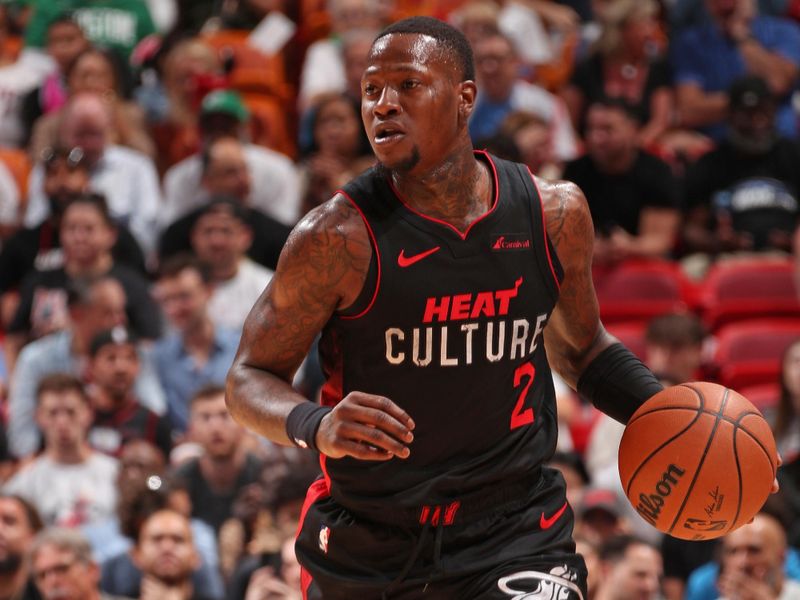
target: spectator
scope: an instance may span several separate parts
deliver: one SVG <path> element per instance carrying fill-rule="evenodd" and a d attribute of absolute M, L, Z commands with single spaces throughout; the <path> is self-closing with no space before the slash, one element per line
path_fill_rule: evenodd
<path fill-rule="evenodd" d="M 626 600 L 633 598 L 644 600 L 657 600 L 661 598 L 660 589 L 660 581 L 662 574 L 662 561 L 657 549 L 644 541 L 628 535 L 612 537 L 600 546 L 600 565 L 603 574 L 599 588 L 595 596 L 595 600 Z"/>
<path fill-rule="evenodd" d="M 639 149 L 637 140 L 639 125 L 636 115 L 625 101 L 620 99 L 606 99 L 593 103 L 587 112 L 586 155 L 567 164 L 563 177 L 577 184 L 586 195 L 596 232 L 594 261 L 598 266 L 611 267 L 628 258 L 654 258 L 668 256 L 673 246 L 679 219 L 677 204 L 678 187 L 668 165 L 659 159 Z"/>
<path fill-rule="evenodd" d="M 282 248 L 288 236 L 290 228 L 251 205 L 248 199 L 252 185 L 249 168 L 246 157 L 246 149 L 236 138 L 222 137 L 209 143 L 202 153 L 203 187 L 210 194 L 202 205 L 180 218 L 167 228 L 160 238 L 160 255 L 162 260 L 177 253 L 191 250 L 191 233 L 195 222 L 208 206 L 221 198 L 231 199 L 241 206 L 245 212 L 248 224 L 253 233 L 247 254 L 258 263 L 271 269 L 275 268 Z"/>
<path fill-rule="evenodd" d="M 207 271 L 194 259 L 183 255 L 174 257 L 163 264 L 160 271 L 156 288 L 156 296 L 173 329 L 167 336 L 159 340 L 155 346 L 153 356 L 160 380 L 166 394 L 168 415 L 173 429 L 183 433 L 188 426 L 190 400 L 199 388 L 207 384 L 222 385 L 238 346 L 240 332 L 215 326 L 208 315 L 208 305 L 211 294 Z"/>
<path fill-rule="evenodd" d="M 34 12 L 25 32 L 26 46 L 41 47 L 45 44 L 45 32 L 52 19 L 65 12 L 71 12 L 74 18 L 81 26 L 92 43 L 98 46 L 110 47 L 127 61 L 137 43 L 147 36 L 156 32 L 147 4 L 142 0 L 60 0 L 59 2 L 36 3 Z"/>
<path fill-rule="evenodd" d="M 183 514 L 170 510 L 163 510 L 153 514 L 143 522 L 133 554 L 135 562 L 142 572 L 141 590 L 137 597 L 141 600 L 160 600 L 167 598 L 178 600 L 205 600 L 210 598 L 192 585 L 191 575 L 200 561 L 193 541 L 189 521 Z"/>
<path fill-rule="evenodd" d="M 58 145 L 69 148 L 82 147 L 91 175 L 91 189 L 105 195 L 114 220 L 127 225 L 147 256 L 153 250 L 155 239 L 155 224 L 161 201 L 157 173 L 151 160 L 141 153 L 111 143 L 113 120 L 111 109 L 98 95 L 87 93 L 72 96 L 65 107 L 58 137 Z M 47 218 L 50 210 L 43 188 L 43 167 L 38 163 L 32 170 L 29 182 L 29 198 L 24 222 L 29 228 L 37 225 Z"/>
<path fill-rule="evenodd" d="M 695 381 L 701 378 L 704 358 L 704 345 L 707 338 L 707 332 L 701 320 L 693 313 L 668 313 L 653 318 L 647 325 L 645 332 L 645 362 L 665 386 L 678 384 L 690 381 Z"/>
<path fill-rule="evenodd" d="M 138 105 L 124 98 L 121 79 L 122 75 L 118 73 L 114 55 L 102 50 L 90 48 L 78 55 L 70 65 L 66 73 L 67 83 L 70 97 L 83 93 L 96 94 L 106 102 L 112 118 L 112 127 L 110 133 L 111 142 L 140 152 L 151 158 L 155 157 L 155 147 L 145 128 L 144 113 Z M 64 117 L 63 108 L 40 117 L 35 123 L 29 147 L 32 156 L 37 157 L 45 148 L 55 145 L 58 141 L 60 125 Z"/>
<path fill-rule="evenodd" d="M 576 508 L 576 534 L 584 537 L 592 543 L 601 546 L 616 535 L 627 532 L 630 527 L 624 515 L 623 502 L 617 492 L 612 489 L 594 486 L 585 490 L 580 503 Z"/>
<path fill-rule="evenodd" d="M 791 94 L 794 89 L 800 63 L 800 30 L 797 25 L 785 19 L 757 15 L 757 4 L 752 0 L 706 0 L 705 4 L 710 16 L 710 22 L 686 28 L 673 39 L 671 58 L 674 70 L 679 121 L 683 126 L 698 128 L 718 142 L 723 139 L 724 131 L 723 121 L 728 109 L 727 90 L 736 79 L 748 74 L 762 77 L 778 100 L 776 127 L 786 137 L 797 137 L 797 119 L 791 105 Z"/>
<path fill-rule="evenodd" d="M 282 600 L 302 600 L 301 568 L 295 554 L 293 538 L 286 538 L 281 547 L 281 566 L 277 571 L 271 566 L 261 567 L 252 574 L 244 596 L 245 600 L 253 598 L 278 598 Z"/>
<path fill-rule="evenodd" d="M 205 85 L 214 81 L 220 70 L 219 60 L 213 49 L 199 38 L 190 38 L 179 41 L 167 51 L 161 62 L 161 82 L 163 87 L 159 91 L 159 104 L 155 107 L 156 113 L 150 117 L 152 135 L 158 149 L 158 171 L 162 175 L 172 166 L 195 153 L 199 148 L 198 124 L 201 94 Z"/>
<path fill-rule="evenodd" d="M 20 496 L 8 495 L 0 495 L 0 598 L 7 600 L 32 600 L 36 598 L 35 591 L 30 580 L 28 566 L 25 560 L 28 550 L 36 535 L 42 529 L 42 522 L 35 508 L 27 501 Z"/>
<path fill-rule="evenodd" d="M 135 381 L 140 371 L 140 359 L 135 336 L 122 325 L 99 333 L 91 340 L 88 370 L 90 383 L 88 393 L 94 416 L 93 422 L 88 436 L 89 444 L 96 450 L 118 458 L 124 446 L 129 440 L 143 440 L 155 445 L 168 457 L 172 447 L 171 431 L 166 420 L 143 406 L 136 396 L 134 388 Z"/>
<path fill-rule="evenodd" d="M 92 421 L 91 406 L 80 381 L 67 374 L 53 374 L 44 378 L 38 386 L 36 416 L 44 438 L 44 450 L 42 455 L 30 462 L 4 485 L 4 493 L 19 494 L 34 505 L 46 523 L 73 526 L 106 518 L 113 512 L 116 500 L 115 480 L 117 473 L 117 460 L 92 451 L 85 439 Z"/>
<path fill-rule="evenodd" d="M 299 216 L 300 201 L 298 176 L 292 161 L 282 154 L 247 142 L 246 135 L 249 113 L 237 92 L 226 90 L 217 90 L 206 95 L 201 104 L 199 122 L 201 148 L 205 148 L 219 137 L 234 137 L 241 141 L 252 185 L 249 190 L 249 205 L 288 226 L 294 225 Z M 203 186 L 205 172 L 200 155 L 196 154 L 181 161 L 167 171 L 164 178 L 165 203 L 161 211 L 160 224 L 162 229 L 206 202 L 209 195 L 214 193 Z"/>
<path fill-rule="evenodd" d="M 671 87 L 671 70 L 666 59 L 654 53 L 658 48 L 659 37 L 657 15 L 659 8 L 655 0 L 626 0 L 612 4 L 602 15 L 602 32 L 593 53 L 577 65 L 568 86 L 562 91 L 576 129 L 583 130 L 585 107 L 605 97 L 622 97 L 640 114 L 643 125 L 639 132 L 639 142 L 642 147 L 651 147 L 667 130 L 671 122 L 674 102 L 674 96 Z"/>
<path fill-rule="evenodd" d="M 225 522 L 219 534 L 223 572 L 229 577 L 229 596 L 235 598 L 244 597 L 251 577 L 260 568 L 269 567 L 276 572 L 281 570 L 281 545 L 284 540 L 294 539 L 307 489 L 319 475 L 319 467 L 315 460 L 308 454 L 294 458 L 285 449 L 281 449 L 263 462 L 258 482 L 242 488 L 233 503 L 233 516 Z"/>
<path fill-rule="evenodd" d="M 245 253 L 252 242 L 253 232 L 247 221 L 247 213 L 235 202 L 215 201 L 205 208 L 194 223 L 191 236 L 192 247 L 198 259 L 208 270 L 213 290 L 208 307 L 209 316 L 216 326 L 241 331 L 246 317 L 272 277 L 273 272 L 251 260 Z"/>
<path fill-rule="evenodd" d="M 684 251 L 704 253 L 690 270 L 699 275 L 697 268 L 705 268 L 709 259 L 721 253 L 744 251 L 768 251 L 791 252 L 792 235 L 800 220 L 800 173 L 796 167 L 800 162 L 800 146 L 794 141 L 781 136 L 776 128 L 776 103 L 765 81 L 755 76 L 735 81 L 728 92 L 729 111 L 727 136 L 720 144 L 690 167 L 686 176 L 686 198 L 687 212 L 684 230 Z"/>
<path fill-rule="evenodd" d="M 27 94 L 24 99 L 22 112 L 25 128 L 24 146 L 28 146 L 35 121 L 43 115 L 58 111 L 67 103 L 68 95 L 66 73 L 77 57 L 90 48 L 90 44 L 79 24 L 67 13 L 63 13 L 52 20 L 47 26 L 46 43 L 46 51 L 58 68 L 48 75 L 41 85 Z"/>
<path fill-rule="evenodd" d="M 200 457 L 193 459 L 179 467 L 175 476 L 184 481 L 188 487 L 193 509 L 193 516 L 209 524 L 218 532 L 223 523 L 232 515 L 232 504 L 241 489 L 258 481 L 261 469 L 260 461 L 246 450 L 244 430 L 228 413 L 225 402 L 224 388 L 209 386 L 198 391 L 193 397 L 191 403 L 189 438 L 200 445 L 203 451 Z"/>
<path fill-rule="evenodd" d="M 26 274 L 34 269 L 45 270 L 63 267 L 63 255 L 59 233 L 63 213 L 68 203 L 89 190 L 90 175 L 83 151 L 79 148 L 54 147 L 45 150 L 42 157 L 43 173 L 43 187 L 50 209 L 48 217 L 38 225 L 22 229 L 10 238 L 0 254 L 0 294 L 4 294 L 18 287 Z M 112 251 L 114 260 L 143 274 L 145 270 L 144 256 L 138 244 L 125 225 L 116 225 L 117 235 Z"/>
<path fill-rule="evenodd" d="M 12 453 L 19 457 L 29 456 L 39 448 L 39 437 L 34 418 L 37 385 L 46 375 L 59 372 L 67 372 L 79 377 L 83 376 L 89 359 L 90 342 L 97 333 L 126 323 L 125 305 L 126 299 L 124 290 L 117 280 L 106 277 L 86 284 L 77 284 L 68 290 L 67 303 L 70 317 L 67 329 L 31 343 L 22 350 L 14 371 L 9 399 L 9 443 Z M 164 394 L 150 360 L 143 359 L 141 371 L 136 381 L 136 395 L 146 407 L 160 414 L 164 412 L 166 403 Z"/>
<path fill-rule="evenodd" d="M 580 454 L 576 452 L 559 452 L 557 451 L 550 460 L 549 465 L 560 470 L 565 479 L 567 492 L 566 491 L 567 500 L 571 506 L 576 507 L 580 506 L 585 492 L 590 483 L 590 477 L 585 465 L 584 461 Z"/>
<path fill-rule="evenodd" d="M 595 600 L 602 576 L 600 565 L 599 552 L 597 545 L 586 538 L 582 536 L 575 536 L 576 552 L 582 556 L 586 565 L 587 571 L 587 595 L 586 600 Z"/>
<path fill-rule="evenodd" d="M 151 515 L 162 510 L 175 510 L 187 516 L 184 510 L 186 491 L 164 474 L 164 458 L 156 448 L 144 441 L 133 441 L 125 446 L 120 462 L 120 472 L 117 482 L 119 497 L 116 514 L 108 520 L 82 527 L 82 531 L 92 545 L 94 554 L 101 566 L 101 589 L 107 592 L 127 596 L 138 596 L 142 575 L 130 552 L 139 536 L 143 522 Z M 224 595 L 223 581 L 219 574 L 216 541 L 212 528 L 200 521 L 192 519 L 191 528 L 200 559 L 198 567 L 192 574 L 193 583 L 199 589 L 205 590 L 209 596 L 221 599 Z"/>
<path fill-rule="evenodd" d="M 37 589 L 43 600 L 125 600 L 118 597 L 112 597 L 101 593 L 98 588 L 99 578 L 99 569 L 92 557 L 88 542 L 76 531 L 63 528 L 51 528 L 43 531 L 36 537 L 29 552 L 30 570 Z"/>
<path fill-rule="evenodd" d="M 72 282 L 87 281 L 103 277 L 111 277 L 119 281 L 125 290 L 127 302 L 126 310 L 130 326 L 143 338 L 154 339 L 158 337 L 161 327 L 158 310 L 149 293 L 147 281 L 140 274 L 115 262 L 111 251 L 116 239 L 116 228 L 111 218 L 104 198 L 97 194 L 84 194 L 72 200 L 64 210 L 60 223 L 59 234 L 63 252 L 63 267 L 47 270 L 36 270 L 26 276 L 21 285 L 19 307 L 7 330 L 22 339 L 26 335 L 36 338 L 65 328 L 67 320 L 66 292 Z"/>
<path fill-rule="evenodd" d="M 485 37 L 476 43 L 474 50 L 479 92 L 476 101 L 476 106 L 470 118 L 470 136 L 477 142 L 498 133 L 503 121 L 510 112 L 522 110 L 536 114 L 550 124 L 551 139 L 553 155 L 559 160 L 570 160 L 578 156 L 575 136 L 567 110 L 562 100 L 544 89 L 522 80 L 519 75 L 519 62 L 513 43 L 499 32 Z"/>
<path fill-rule="evenodd" d="M 781 391 L 775 413 L 773 429 L 779 452 L 785 464 L 793 463 L 800 455 L 800 340 L 795 340 L 785 351 L 783 355 L 780 382 Z M 800 495 L 795 499 L 800 503 Z"/>
<path fill-rule="evenodd" d="M 0 67 L 0 113 L 3 117 L 0 121 L 0 146 L 13 147 L 21 147 L 26 137 L 22 111 L 23 98 L 42 84 L 45 80 L 56 68 L 54 61 L 48 56 L 43 53 L 24 49 L 15 62 Z"/>
<path fill-rule="evenodd" d="M 302 213 L 304 214 L 330 199 L 336 191 L 350 179 L 373 164 L 374 159 L 361 122 L 359 106 L 342 94 L 332 94 L 319 98 L 311 116 L 311 127 L 313 134 L 313 142 L 301 172 L 304 187 Z"/>
<path fill-rule="evenodd" d="M 348 32 L 361 29 L 375 29 L 383 26 L 380 3 L 367 0 L 327 0 L 326 4 L 330 15 L 331 28 L 329 37 L 315 41 L 309 47 L 305 55 L 301 73 L 298 100 L 301 114 L 312 107 L 321 95 L 333 92 L 345 92 L 347 85 L 346 71 L 342 53 L 341 40 Z"/>
<path fill-rule="evenodd" d="M 533 174 L 548 179 L 559 179 L 564 167 L 563 162 L 555 157 L 551 141 L 551 132 L 549 123 L 539 115 L 526 111 L 513 111 L 507 115 L 502 124 L 500 131 L 500 135 L 511 139 L 519 152 L 519 162 L 525 163 Z M 489 151 L 494 153 L 491 149 L 487 147 Z"/>
<path fill-rule="evenodd" d="M 785 578 L 783 567 L 787 549 L 786 534 L 781 524 L 773 517 L 760 513 L 751 522 L 728 534 L 721 539 L 722 553 L 720 561 L 720 572 L 717 583 L 721 598 L 743 600 L 757 600 L 769 598 L 777 600 L 789 600 L 800 597 L 800 582 Z"/>

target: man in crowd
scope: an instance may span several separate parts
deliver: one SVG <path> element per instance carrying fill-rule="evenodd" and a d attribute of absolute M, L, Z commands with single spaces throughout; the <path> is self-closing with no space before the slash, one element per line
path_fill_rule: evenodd
<path fill-rule="evenodd" d="M 249 205 L 287 226 L 293 225 L 299 217 L 300 197 L 299 177 L 292 161 L 284 155 L 260 146 L 248 143 L 246 133 L 250 115 L 238 93 L 230 90 L 218 90 L 208 94 L 203 100 L 200 111 L 199 124 L 202 152 L 216 139 L 222 137 L 231 137 L 241 141 L 246 165 L 252 184 L 247 191 Z M 185 159 L 168 170 L 164 177 L 165 202 L 159 222 L 162 229 L 206 202 L 211 191 L 203 185 L 204 171 L 200 154 Z"/>
<path fill-rule="evenodd" d="M 46 375 L 59 372 L 70 373 L 79 378 L 84 377 L 89 359 L 91 341 L 98 333 L 125 324 L 127 320 L 125 311 L 126 301 L 125 293 L 120 283 L 113 278 L 102 278 L 90 283 L 72 286 L 68 291 L 69 326 L 66 330 L 52 334 L 28 344 L 20 353 L 15 369 L 9 396 L 9 445 L 13 454 L 19 457 L 29 456 L 39 449 L 40 439 L 34 416 L 36 404 L 36 392 L 38 384 Z M 163 414 L 166 406 L 165 396 L 150 360 L 143 358 L 141 371 L 136 379 L 136 393 L 142 404 L 158 414 Z"/>
<path fill-rule="evenodd" d="M 143 523 L 133 555 L 135 563 L 143 572 L 139 600 L 162 600 L 166 598 L 177 600 L 206 600 L 204 590 L 196 589 L 192 583 L 192 573 L 200 562 L 193 540 L 189 520 L 183 515 L 172 510 L 162 510 L 152 514 Z"/>
<path fill-rule="evenodd" d="M 6 493 L 19 494 L 34 505 L 46 523 L 67 526 L 75 526 L 109 517 L 115 509 L 116 491 L 114 483 L 117 473 L 117 460 L 91 450 L 86 437 L 92 421 L 92 410 L 81 382 L 72 376 L 64 374 L 54 374 L 44 378 L 38 386 L 36 417 L 44 438 L 44 451 L 9 480 L 3 488 Z"/>
<path fill-rule="evenodd" d="M 252 232 L 249 243 L 245 249 L 250 257 L 257 262 L 271 269 L 275 268 L 282 248 L 289 234 L 290 227 L 280 222 L 258 207 L 253 205 L 250 198 L 253 186 L 248 163 L 246 159 L 246 147 L 236 138 L 226 136 L 214 139 L 205 146 L 201 155 L 202 177 L 202 186 L 205 193 L 203 204 L 179 218 L 168 227 L 160 237 L 159 252 L 162 259 L 182 251 L 191 250 L 191 232 L 195 222 L 208 204 L 212 203 L 220 197 L 238 203 L 246 216 L 248 225 Z"/>
<path fill-rule="evenodd" d="M 599 587 L 594 600 L 657 600 L 661 598 L 660 589 L 660 579 L 662 575 L 661 557 L 656 548 L 649 544 L 632 536 L 622 535 L 609 539 L 600 547 L 600 563 L 602 574 Z"/>
<path fill-rule="evenodd" d="M 678 114 L 682 126 L 699 128 L 717 141 L 722 140 L 725 130 L 724 121 L 729 105 L 726 89 L 737 79 L 747 74 L 756 75 L 765 79 L 778 100 L 777 125 L 782 134 L 791 137 L 797 137 L 797 121 L 790 101 L 800 67 L 800 30 L 796 24 L 786 19 L 758 15 L 758 3 L 753 0 L 704 0 L 710 18 L 710 22 L 686 28 L 672 40 L 671 59 L 674 70 Z"/>
<path fill-rule="evenodd" d="M 80 148 L 55 147 L 47 150 L 41 158 L 43 171 L 43 188 L 50 210 L 48 217 L 38 225 L 21 229 L 4 244 L 0 258 L 0 293 L 4 293 L 18 286 L 25 275 L 34 268 L 41 269 L 59 268 L 63 263 L 59 231 L 63 210 L 71 200 L 89 191 L 90 183 L 90 172 L 85 155 Z M 115 260 L 141 272 L 145 269 L 143 253 L 127 227 L 117 224 L 117 240 L 112 250 Z"/>
<path fill-rule="evenodd" d="M 134 386 L 141 367 L 141 363 L 135 336 L 126 327 L 118 326 L 99 333 L 93 338 L 90 347 L 89 378 L 91 382 L 88 391 L 94 415 L 93 423 L 89 433 L 89 443 L 96 450 L 118 458 L 124 445 L 131 440 L 144 440 L 157 446 L 166 458 L 172 449 L 171 430 L 166 420 L 143 406 L 137 397 Z"/>
<path fill-rule="evenodd" d="M 100 575 L 98 565 L 94 562 L 88 542 L 76 530 L 61 528 L 53 528 L 42 531 L 34 541 L 29 553 L 31 576 L 43 600 L 125 600 L 101 593 L 98 586 Z"/>
<path fill-rule="evenodd" d="M 207 270 L 192 256 L 180 255 L 170 259 L 161 266 L 156 287 L 156 296 L 172 328 L 172 332 L 157 342 L 153 350 L 153 360 L 167 399 L 167 411 L 172 429 L 183 433 L 188 426 L 190 399 L 201 386 L 208 384 L 221 385 L 232 362 L 239 339 L 239 332 L 215 326 L 208 313 L 208 305 L 211 294 Z"/>
<path fill-rule="evenodd" d="M 790 252 L 792 235 L 800 219 L 800 148 L 795 141 L 782 136 L 776 128 L 777 103 L 765 80 L 757 77 L 748 77 L 736 81 L 728 91 L 729 115 L 727 136 L 718 146 L 689 167 L 686 178 L 687 221 L 684 230 L 684 250 L 689 253 L 698 252 L 710 257 L 720 253 L 743 251 L 773 251 Z"/>
<path fill-rule="evenodd" d="M 0 495 L 0 600 L 16 600 L 20 598 L 30 599 L 32 592 L 28 566 L 25 560 L 28 550 L 36 535 L 42 529 L 42 522 L 36 510 L 30 503 L 19 496 L 9 495 Z"/>
<path fill-rule="evenodd" d="M 643 257 L 648 258 L 665 257 L 672 249 L 679 222 L 678 201 L 678 185 L 667 164 L 654 156 L 640 150 L 638 146 L 638 117 L 630 106 L 622 99 L 607 99 L 593 103 L 588 109 L 585 138 L 587 154 L 567 164 L 563 177 L 578 185 L 586 196 L 596 233 L 594 260 L 596 264 L 610 267 L 628 258 Z"/>
<path fill-rule="evenodd" d="M 192 399 L 191 406 L 189 438 L 203 448 L 203 454 L 179 467 L 175 476 L 184 481 L 188 487 L 192 503 L 192 516 L 208 523 L 217 531 L 232 514 L 233 503 L 239 493 L 245 486 L 258 482 L 261 474 L 261 466 L 259 460 L 247 451 L 245 444 L 245 429 L 230 416 L 225 404 L 224 388 L 209 386 L 198 391 Z"/>
<path fill-rule="evenodd" d="M 110 212 L 115 221 L 127 225 L 147 256 L 155 249 L 156 220 L 161 208 L 161 194 L 156 170 L 151 160 L 146 156 L 136 151 L 110 143 L 113 118 L 108 105 L 101 97 L 88 93 L 82 93 L 72 97 L 64 109 L 64 116 L 59 133 L 59 145 L 68 148 L 81 147 L 90 173 L 90 186 L 92 190 L 102 193 L 107 199 Z M 33 227 L 45 220 L 51 211 L 43 186 L 43 165 L 37 164 L 31 173 L 29 188 L 29 200 L 26 210 L 24 222 L 27 227 Z"/>
<path fill-rule="evenodd" d="M 560 161 L 573 160 L 578 154 L 576 138 L 564 101 L 544 89 L 520 79 L 519 72 L 520 62 L 512 41 L 500 33 L 493 33 L 484 37 L 475 44 L 475 63 L 480 91 L 477 98 L 475 110 L 472 115 L 469 126 L 470 136 L 477 143 L 499 133 L 504 119 L 514 111 L 527 111 L 539 116 L 549 124 L 553 155 Z"/>
<path fill-rule="evenodd" d="M 193 226 L 191 236 L 192 249 L 197 257 L 209 271 L 213 291 L 209 304 L 209 316 L 216 325 L 241 330 L 247 315 L 255 302 L 271 279 L 273 272 L 258 264 L 245 255 L 254 236 L 244 209 L 236 203 L 219 199 L 203 208 Z"/>

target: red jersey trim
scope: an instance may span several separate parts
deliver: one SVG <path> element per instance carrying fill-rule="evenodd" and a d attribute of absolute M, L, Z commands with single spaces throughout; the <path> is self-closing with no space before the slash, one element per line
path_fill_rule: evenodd
<path fill-rule="evenodd" d="M 494 182 L 494 199 L 492 205 L 489 210 L 473 221 L 463 233 L 451 224 L 443 220 L 428 216 L 412 208 L 399 192 L 390 177 L 387 181 L 395 195 L 404 207 L 417 216 L 446 227 L 457 233 L 462 240 L 466 239 L 470 231 L 475 225 L 483 220 L 493 213 L 498 205 L 499 195 L 499 179 L 496 167 L 489 154 L 484 150 L 474 150 L 475 154 L 483 154 L 487 159 L 491 168 Z"/>
<path fill-rule="evenodd" d="M 363 311 L 355 315 L 336 315 L 342 319 L 351 320 L 360 318 L 367 314 L 373 306 L 377 298 L 381 282 L 381 261 L 380 254 L 374 233 L 370 225 L 363 212 L 357 204 L 347 193 L 339 189 L 336 193 L 341 194 L 350 202 L 360 215 L 367 229 L 377 261 L 377 280 L 375 285 L 375 289 L 369 304 Z"/>
<path fill-rule="evenodd" d="M 560 282 L 555 269 L 550 251 L 550 244 L 548 243 L 549 237 L 547 232 L 545 212 L 543 205 L 543 198 L 541 192 L 534 176 L 530 169 L 526 167 L 539 197 L 539 201 L 542 219 L 542 223 L 544 239 L 544 243 L 547 259 L 556 287 L 560 292 Z"/>
<path fill-rule="evenodd" d="M 319 479 L 312 483 L 307 492 L 305 500 L 301 510 L 301 515 L 298 524 L 297 532 L 295 538 L 299 537 L 300 532 L 304 523 L 308 511 L 314 503 L 330 495 L 330 491 L 327 480 Z M 312 576 L 306 569 L 301 567 L 301 587 L 304 600 L 307 599 L 308 590 L 312 582 Z"/>

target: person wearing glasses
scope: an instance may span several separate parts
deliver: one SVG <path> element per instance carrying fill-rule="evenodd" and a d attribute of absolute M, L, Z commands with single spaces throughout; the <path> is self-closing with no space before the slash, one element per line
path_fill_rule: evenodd
<path fill-rule="evenodd" d="M 36 587 L 43 600 L 124 600 L 120 597 L 110 596 L 101 592 L 99 588 L 100 572 L 98 565 L 93 560 L 90 546 L 80 533 L 74 530 L 59 528 L 52 528 L 44 531 L 35 539 L 30 551 L 31 574 Z"/>

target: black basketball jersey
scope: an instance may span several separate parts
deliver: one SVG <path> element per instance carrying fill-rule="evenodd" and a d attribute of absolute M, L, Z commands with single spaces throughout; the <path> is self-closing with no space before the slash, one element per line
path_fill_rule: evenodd
<path fill-rule="evenodd" d="M 494 176 L 494 201 L 491 209 L 462 233 L 447 223 L 416 213 L 404 200 L 381 170 L 373 168 L 349 183 L 342 192 L 363 216 L 372 242 L 374 275 L 364 288 L 359 313 L 335 314 L 324 328 L 319 351 L 327 381 L 322 392 L 322 403 L 332 405 L 353 390 L 386 396 L 406 410 L 416 424 L 409 458 L 380 462 L 322 458 L 333 498 L 355 511 L 385 510 L 387 501 L 400 508 L 442 502 L 485 487 L 533 476 L 554 451 L 557 437 L 555 394 L 541 334 L 557 299 L 561 269 L 545 234 L 540 196 L 526 167 L 477 152 L 475 157 L 486 162 Z"/>

